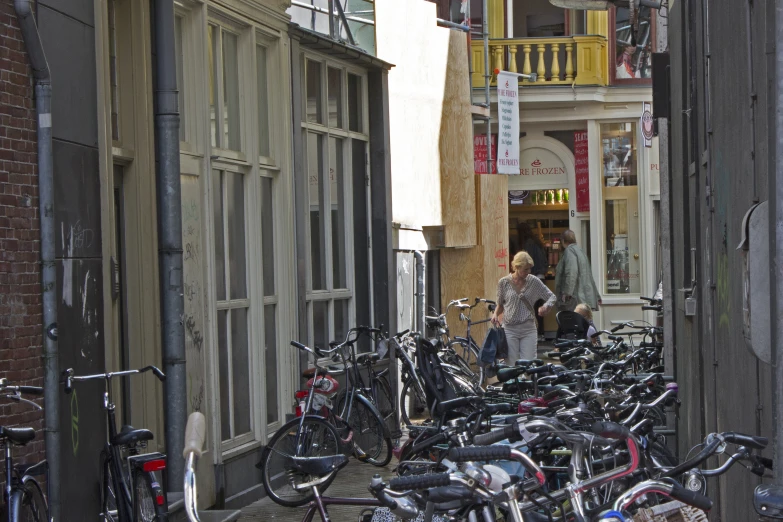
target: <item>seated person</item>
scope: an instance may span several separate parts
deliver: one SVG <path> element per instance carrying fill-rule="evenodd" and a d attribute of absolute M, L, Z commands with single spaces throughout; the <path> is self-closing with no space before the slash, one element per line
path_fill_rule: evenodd
<path fill-rule="evenodd" d="M 594 338 L 590 337 L 597 332 L 597 330 L 593 322 L 593 316 L 591 306 L 585 303 L 580 303 L 575 307 L 574 311 L 584 317 L 589 323 L 589 327 L 586 334 L 586 338 L 590 340 L 594 346 L 600 346 L 600 342 L 601 342 L 599 337 Z"/>

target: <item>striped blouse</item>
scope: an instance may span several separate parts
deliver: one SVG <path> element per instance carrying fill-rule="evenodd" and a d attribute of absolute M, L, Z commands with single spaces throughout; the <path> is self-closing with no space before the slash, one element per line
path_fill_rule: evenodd
<path fill-rule="evenodd" d="M 519 293 L 512 282 L 513 273 L 499 279 L 497 293 L 497 305 L 503 307 L 503 325 L 513 325 L 535 320 L 535 316 L 531 314 L 531 310 L 535 312 L 534 305 L 539 300 L 544 300 L 549 307 L 553 306 L 556 300 L 555 296 L 539 278 L 533 275 L 527 276 L 523 290 Z"/>

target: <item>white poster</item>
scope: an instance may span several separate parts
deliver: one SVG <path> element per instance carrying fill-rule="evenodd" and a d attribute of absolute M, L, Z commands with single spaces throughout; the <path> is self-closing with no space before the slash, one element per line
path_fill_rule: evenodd
<path fill-rule="evenodd" d="M 502 174 L 509 174 L 516 175 L 520 174 L 519 149 L 519 111 L 518 88 L 518 79 L 516 75 L 502 72 L 498 72 L 497 85 L 499 130 L 497 156 L 497 173 Z"/>

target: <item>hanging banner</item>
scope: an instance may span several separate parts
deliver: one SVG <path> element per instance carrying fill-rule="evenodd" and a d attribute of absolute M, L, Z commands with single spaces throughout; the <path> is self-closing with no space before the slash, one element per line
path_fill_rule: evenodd
<path fill-rule="evenodd" d="M 500 71 L 497 77 L 498 115 L 499 125 L 499 140 L 497 166 L 497 173 L 502 174 L 509 174 L 516 175 L 520 174 L 519 149 L 519 115 L 518 76 Z"/>
<path fill-rule="evenodd" d="M 475 174 L 497 174 L 497 135 L 495 134 L 491 135 L 491 152 L 492 156 L 491 169 L 487 168 L 488 151 L 487 150 L 487 138 L 486 134 L 479 134 L 474 136 L 474 168 Z"/>
<path fill-rule="evenodd" d="M 577 212 L 590 212 L 589 189 L 589 157 L 588 134 L 586 131 L 578 131 L 574 133 L 575 172 L 576 204 Z"/>

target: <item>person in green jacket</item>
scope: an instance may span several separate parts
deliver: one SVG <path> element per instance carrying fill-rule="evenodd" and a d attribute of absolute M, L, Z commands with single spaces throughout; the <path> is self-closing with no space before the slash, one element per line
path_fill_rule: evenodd
<path fill-rule="evenodd" d="M 557 299 L 557 309 L 573 311 L 579 303 L 586 303 L 596 310 L 601 301 L 599 292 L 593 279 L 589 260 L 576 243 L 575 233 L 570 229 L 564 231 L 560 237 L 565 248 L 556 269 L 555 292 Z"/>

